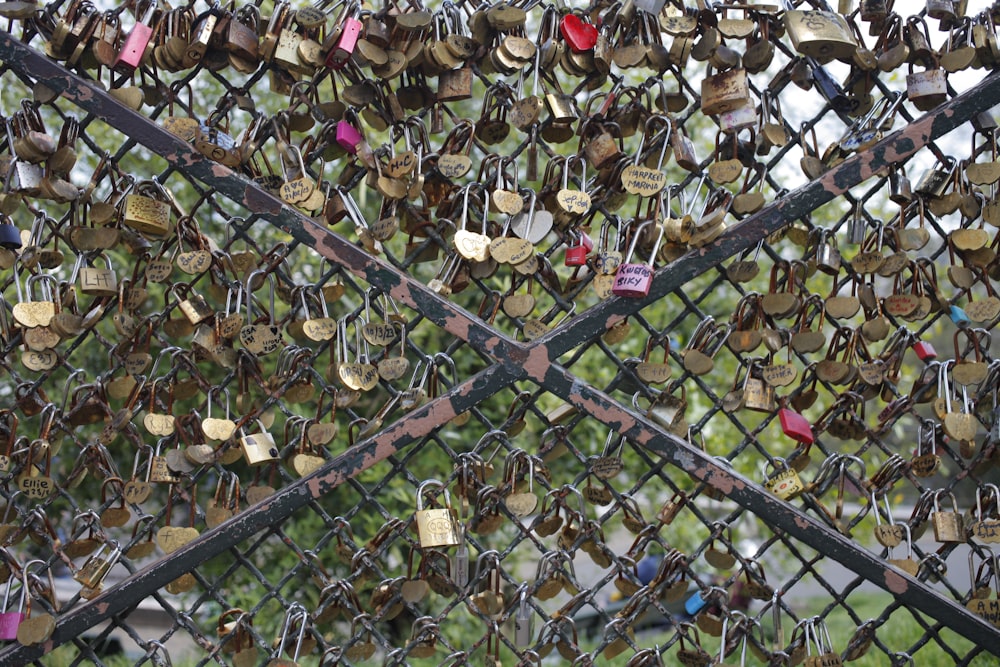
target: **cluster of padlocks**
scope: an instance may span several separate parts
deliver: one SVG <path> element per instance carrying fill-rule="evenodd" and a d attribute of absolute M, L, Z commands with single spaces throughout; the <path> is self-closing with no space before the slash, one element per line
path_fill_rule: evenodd
<path fill-rule="evenodd" d="M 174 631 L 188 634 L 208 661 L 281 665 L 318 656 L 323 666 L 381 659 L 387 664 L 541 663 L 550 654 L 569 664 L 745 663 L 831 665 L 861 658 L 873 645 L 899 663 L 908 648 L 877 632 L 896 607 L 844 637 L 832 636 L 822 615 L 803 615 L 764 574 L 795 541 L 777 529 L 758 553 L 746 552 L 735 533 L 756 515 L 768 531 L 783 512 L 861 554 L 907 576 L 875 583 L 925 591 L 927 580 L 946 582 L 953 605 L 919 609 L 953 628 L 978 619 L 1000 627 L 1000 568 L 989 546 L 1000 539 L 1000 494 L 990 475 L 1000 428 L 990 333 L 1000 317 L 997 126 L 989 114 L 970 114 L 962 141 L 940 142 L 939 120 L 962 112 L 953 83 L 972 79 L 985 101 L 1000 56 L 992 8 L 971 15 L 964 0 L 753 3 L 628 0 L 567 7 L 557 3 L 270 3 L 199 6 L 140 0 L 108 8 L 83 0 L 45 6 L 19 1 L 0 3 L 2 106 L 0 221 L 0 470 L 0 578 L 7 586 L 0 618 L 0 658 L 46 651 L 106 618 L 93 612 L 111 572 L 144 583 L 162 566 L 171 631 L 139 642 L 143 659 L 162 660 Z M 238 536 L 242 565 L 216 577 L 194 569 L 254 505 L 292 569 L 282 583 Z M 506 369 L 523 361 L 524 376 L 553 394 L 556 361 L 613 399 L 604 412 L 541 406 L 542 394 L 492 383 L 483 360 Z M 734 478 L 693 472 L 707 451 L 755 490 L 733 515 L 720 514 Z M 282 502 L 299 494 L 321 520 L 317 535 L 280 533 Z M 687 475 L 668 475 L 645 434 L 687 452 Z M 820 182 L 834 203 L 816 209 L 788 189 Z M 261 595 L 237 605 L 231 588 L 252 566 Z M 739 245 L 726 243 L 775 210 L 781 221 Z M 637 632 L 651 613 L 667 619 L 655 647 Z M 596 641 L 578 637 L 586 606 L 601 623 Z M 702 529 L 692 549 L 675 546 L 684 522 Z M 71 597 L 58 599 L 60 574 L 78 582 Z M 636 415 L 650 425 L 642 438 L 625 434 Z M 918 544 L 928 526 L 939 550 L 925 554 Z M 607 587 L 623 599 L 613 612 L 601 603 Z M 705 443 L 715 432 L 743 440 L 725 446 Z M 893 512 L 901 494 L 913 502 L 909 518 Z M 382 481 L 343 482 L 366 471 L 384 473 Z M 653 285 L 683 276 L 662 300 Z M 586 332 L 560 350 L 552 340 Z M 870 550 L 847 540 L 864 532 Z"/>

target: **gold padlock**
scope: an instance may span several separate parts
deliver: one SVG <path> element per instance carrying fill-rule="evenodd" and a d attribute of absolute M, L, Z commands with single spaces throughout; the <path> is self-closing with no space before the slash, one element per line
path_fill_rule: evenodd
<path fill-rule="evenodd" d="M 799 494 L 804 490 L 804 486 L 796 470 L 787 466 L 783 459 L 775 458 L 776 466 L 779 464 L 783 467 L 774 475 L 769 477 L 765 483 L 765 488 L 782 500 L 790 500 Z"/>
<path fill-rule="evenodd" d="M 121 548 L 116 542 L 112 548 L 111 542 L 105 542 L 85 563 L 72 577 L 87 588 L 95 589 L 99 587 L 110 570 L 117 562 L 121 555 Z"/>
<path fill-rule="evenodd" d="M 78 275 L 79 285 L 82 293 L 95 296 L 115 296 L 118 291 L 117 278 L 109 258 L 102 254 L 107 268 L 99 268 L 87 266 L 82 266 L 83 255 L 78 256 L 77 264 L 79 273 Z"/>
<path fill-rule="evenodd" d="M 415 515 L 421 548 L 429 548 L 445 546 L 458 546 L 460 542 L 457 526 L 458 522 L 457 514 L 451 506 L 450 495 L 442 482 L 433 479 L 423 482 L 418 488 L 417 503 Z M 423 504 L 425 490 L 435 486 L 443 490 L 445 498 L 445 508 L 425 509 Z"/>
<path fill-rule="evenodd" d="M 750 102 L 750 94 L 746 71 L 742 68 L 735 68 L 722 72 L 708 75 L 703 79 L 701 87 L 701 110 L 706 115 L 714 115 L 733 110 L 746 105 Z"/>
<path fill-rule="evenodd" d="M 785 12 L 784 17 L 785 26 L 793 46 L 799 53 L 816 58 L 823 64 L 834 58 L 847 61 L 851 59 L 858 47 L 857 42 L 845 18 L 839 14 L 826 11 L 815 11 L 794 10 Z"/>
<path fill-rule="evenodd" d="M 170 230 L 170 204 L 139 194 L 125 195 L 125 211 L 121 221 L 135 230 L 151 236 L 165 236 Z"/>
<path fill-rule="evenodd" d="M 200 294 L 194 293 L 189 291 L 189 286 L 176 285 L 169 290 L 173 292 L 181 288 L 180 296 L 182 297 L 178 304 L 181 311 L 192 325 L 196 325 L 209 318 L 215 314 L 213 309 Z"/>
<path fill-rule="evenodd" d="M 930 514 L 936 542 L 966 542 L 966 532 L 962 516 L 958 511 L 956 498 L 951 492 L 939 491 L 934 494 L 934 511 Z M 942 494 L 950 496 L 953 507 L 952 511 L 942 511 L 939 506 L 939 499 Z"/>
<path fill-rule="evenodd" d="M 248 464 L 252 466 L 257 466 L 278 460 L 279 453 L 272 436 L 266 430 L 261 422 L 257 420 L 258 425 L 262 428 L 260 433 L 248 435 L 244 433 L 238 441 Z"/>

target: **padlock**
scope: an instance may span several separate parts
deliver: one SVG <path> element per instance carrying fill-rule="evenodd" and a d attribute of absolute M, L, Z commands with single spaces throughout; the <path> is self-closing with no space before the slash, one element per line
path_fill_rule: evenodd
<path fill-rule="evenodd" d="M 701 112 L 706 115 L 715 115 L 733 110 L 746 105 L 750 103 L 750 94 L 746 71 L 742 68 L 735 68 L 714 74 L 710 73 L 713 68 L 709 67 L 709 72 L 702 81 L 701 88 Z"/>
<path fill-rule="evenodd" d="M 816 268 L 821 271 L 830 275 L 837 275 L 841 268 L 842 258 L 837 246 L 836 237 L 826 229 L 820 229 L 816 249 Z"/>
<path fill-rule="evenodd" d="M 906 77 L 907 97 L 919 111 L 928 111 L 947 101 L 947 80 L 945 70 L 939 67 L 935 59 L 933 67 L 921 72 L 913 72 L 913 63 L 910 63 L 910 70 Z"/>
<path fill-rule="evenodd" d="M 261 422 L 256 420 L 261 429 L 260 433 L 250 434 L 243 433 L 239 439 L 240 446 L 248 464 L 252 466 L 258 466 L 278 460 L 279 454 L 274 439 Z"/>
<path fill-rule="evenodd" d="M 171 208 L 169 203 L 143 194 L 135 193 L 126 195 L 122 223 L 144 234 L 157 237 L 166 235 L 169 231 L 170 215 Z M 141 184 L 137 184 L 137 190 Z"/>
<path fill-rule="evenodd" d="M 575 53 L 582 53 L 594 49 L 598 38 L 598 30 L 593 24 L 586 22 L 577 13 L 567 13 L 561 18 L 559 26 L 560 32 L 567 45 Z"/>
<path fill-rule="evenodd" d="M 361 22 L 356 15 L 356 11 L 345 17 L 335 42 L 327 54 L 325 61 L 326 66 L 333 70 L 340 70 L 345 66 L 353 54 L 358 42 L 363 26 Z"/>
<path fill-rule="evenodd" d="M 752 366 L 748 372 L 744 383 L 743 390 L 744 404 L 747 409 L 768 413 L 773 413 L 775 406 L 775 391 L 774 387 L 764 381 L 762 377 L 758 375 L 754 375 L 754 371 L 758 366 Z"/>
<path fill-rule="evenodd" d="M 153 29 L 149 24 L 157 7 L 157 1 L 149 0 L 149 4 L 142 16 L 136 22 L 115 59 L 112 68 L 115 72 L 125 75 L 132 75 L 141 63 L 153 34 Z"/>
<path fill-rule="evenodd" d="M 923 174 L 921 178 L 913 189 L 915 193 L 931 197 L 941 197 L 952 181 L 952 177 L 956 166 L 955 158 L 947 157 L 944 163 L 939 161 Z"/>
<path fill-rule="evenodd" d="M 166 456 L 161 453 L 162 442 L 158 442 L 149 463 L 148 481 L 153 483 L 172 484 L 182 481 L 180 477 L 174 474 L 168 465 Z"/>
<path fill-rule="evenodd" d="M 356 155 L 364 139 L 364 137 L 356 127 L 346 120 L 341 120 L 337 122 L 336 131 L 336 142 L 345 150 L 352 155 Z"/>
<path fill-rule="evenodd" d="M 205 320 L 213 316 L 215 312 L 202 295 L 190 291 L 189 286 L 185 286 L 181 293 L 181 299 L 178 304 L 181 311 L 192 325 L 196 325 Z M 168 292 L 174 292 L 181 285 L 175 285 Z"/>
<path fill-rule="evenodd" d="M 657 513 L 657 519 L 665 525 L 669 525 L 676 517 L 680 511 L 686 504 L 688 499 L 686 494 L 682 491 L 678 491 L 667 501 L 663 505 Z"/>
<path fill-rule="evenodd" d="M 90 589 L 98 589 L 110 570 L 119 561 L 122 551 L 117 542 L 111 541 L 103 543 L 98 551 L 92 554 L 85 563 L 73 576 L 75 580 Z"/>
<path fill-rule="evenodd" d="M 775 458 L 773 464 L 776 470 L 775 474 L 767 477 L 764 486 L 772 493 L 783 500 L 790 500 L 794 498 L 804 490 L 804 486 L 799 476 L 797 471 L 787 465 L 783 459 Z"/>
<path fill-rule="evenodd" d="M 99 256 L 105 260 L 106 268 L 99 268 L 87 266 L 81 266 L 84 256 L 80 255 L 77 262 L 79 286 L 82 293 L 95 296 L 115 296 L 118 291 L 117 278 L 109 257 L 103 254 Z"/>
<path fill-rule="evenodd" d="M 437 102 L 446 102 L 470 99 L 472 95 L 473 72 L 469 66 L 442 71 L 438 76 Z"/>
<path fill-rule="evenodd" d="M 458 519 L 456 511 L 451 507 L 450 494 L 441 481 L 432 479 L 421 483 L 418 489 L 415 516 L 421 548 L 429 548 L 447 546 L 457 546 L 461 543 L 458 531 Z M 445 508 L 424 509 L 424 490 L 430 487 L 436 487 L 443 490 L 445 498 Z"/>
<path fill-rule="evenodd" d="M 532 608 L 528 603 L 527 586 L 522 586 L 520 593 L 520 597 L 517 609 L 514 616 L 514 642 L 517 647 L 522 648 L 533 645 L 534 635 L 533 628 L 534 614 Z"/>
<path fill-rule="evenodd" d="M 823 63 L 835 58 L 846 61 L 850 61 L 858 47 L 857 41 L 845 18 L 838 13 L 826 11 L 794 10 L 784 12 L 784 23 L 794 49 L 804 55 L 813 57 Z"/>
<path fill-rule="evenodd" d="M 589 252 L 593 249 L 593 242 L 587 233 L 579 230 L 572 230 L 570 233 L 573 239 L 571 243 L 567 248 L 565 252 L 564 264 L 567 266 L 585 266 Z"/>
<path fill-rule="evenodd" d="M 956 498 L 952 493 L 945 491 L 939 491 L 934 494 L 933 509 L 931 519 L 936 542 L 966 542 L 966 530 L 962 515 L 958 510 Z M 941 511 L 939 504 L 939 499 L 942 494 L 949 496 L 953 507 L 952 511 Z"/>
<path fill-rule="evenodd" d="M 924 341 L 918 341 L 911 346 L 913 350 L 921 361 L 928 362 L 936 359 L 937 354 L 931 343 Z"/>
<path fill-rule="evenodd" d="M 647 296 L 651 288 L 653 273 L 653 262 L 656 257 L 664 232 L 664 227 L 657 222 L 646 220 L 635 231 L 627 256 L 616 272 L 612 289 L 612 293 L 618 296 L 630 298 L 641 298 Z M 638 241 L 644 230 L 650 224 L 655 224 L 657 228 L 657 234 L 655 243 L 651 252 L 649 264 L 635 263 L 631 261 Z"/>
<path fill-rule="evenodd" d="M 778 411 L 779 419 L 783 433 L 794 440 L 801 443 L 808 445 L 814 442 L 814 437 L 811 425 L 807 419 L 800 414 L 782 405 Z"/>
<path fill-rule="evenodd" d="M 8 250 L 17 250 L 22 246 L 22 242 L 20 232 L 9 216 L 3 215 L 0 219 L 0 248 Z"/>
<path fill-rule="evenodd" d="M 18 627 L 26 617 L 25 608 L 25 604 L 28 593 L 26 583 L 26 576 L 21 589 L 18 604 L 16 611 L 10 610 L 9 608 L 11 588 L 17 577 L 12 576 L 8 579 L 5 591 L 2 609 L 0 612 L 0 640 L 5 641 L 12 641 L 16 640 Z"/>
<path fill-rule="evenodd" d="M 191 66 L 200 62 L 208 50 L 212 37 L 220 18 L 218 5 L 198 17 L 191 29 L 191 39 L 185 52 L 185 64 L 191 63 Z"/>

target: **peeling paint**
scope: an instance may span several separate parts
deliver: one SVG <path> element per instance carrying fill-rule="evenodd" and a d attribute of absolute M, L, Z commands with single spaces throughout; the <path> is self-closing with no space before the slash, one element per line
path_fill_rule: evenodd
<path fill-rule="evenodd" d="M 892 593 L 899 595 L 907 592 L 909 585 L 907 581 L 899 574 L 891 569 L 887 568 L 885 570 L 885 587 Z"/>

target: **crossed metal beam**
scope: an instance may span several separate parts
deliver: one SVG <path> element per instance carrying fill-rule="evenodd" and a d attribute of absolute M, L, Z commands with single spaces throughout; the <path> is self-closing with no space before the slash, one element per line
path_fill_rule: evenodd
<path fill-rule="evenodd" d="M 141 115 L 117 102 L 92 82 L 84 80 L 7 33 L 0 31 L 0 59 L 23 78 L 42 81 L 61 96 L 152 150 L 189 177 L 196 178 L 379 289 L 493 359 L 495 363 L 367 439 L 341 453 L 312 474 L 297 481 L 76 608 L 61 616 L 51 640 L 42 646 L 12 645 L 0 652 L 0 663 L 15 664 L 29 661 L 131 607 L 182 574 L 275 523 L 517 381 L 528 379 L 728 496 L 769 524 L 847 567 L 955 632 L 1000 655 L 998 629 L 913 577 L 887 566 L 886 562 L 685 441 L 666 433 L 660 426 L 575 377 L 554 361 L 564 354 L 735 255 L 755 247 L 760 240 L 894 164 L 901 163 L 923 147 L 1000 102 L 1000 78 L 992 73 L 977 85 L 795 191 L 740 222 L 709 246 L 695 250 L 656 272 L 649 295 L 642 299 L 609 298 L 531 343 L 519 343 L 402 272 L 313 221 L 252 182 L 195 152 L 192 147 Z"/>

